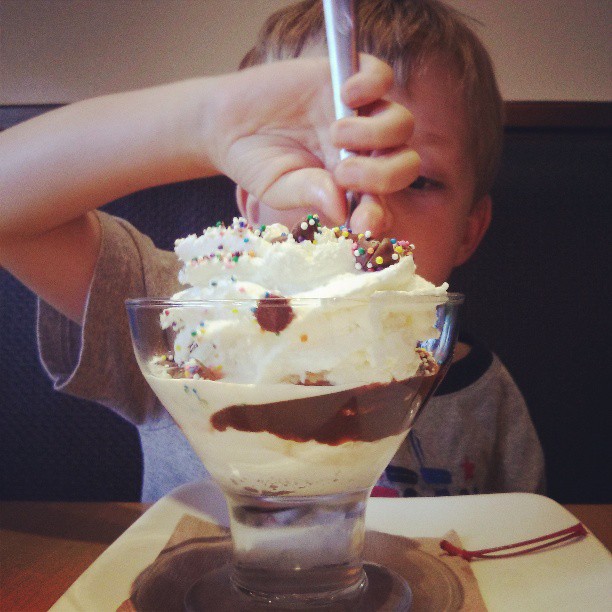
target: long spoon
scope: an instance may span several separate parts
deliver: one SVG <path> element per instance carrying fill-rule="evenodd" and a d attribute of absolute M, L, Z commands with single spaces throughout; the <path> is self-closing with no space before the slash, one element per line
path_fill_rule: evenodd
<path fill-rule="evenodd" d="M 356 47 L 356 38 L 354 0 L 323 0 L 326 34 L 331 73 L 334 107 L 336 120 L 355 115 L 355 111 L 343 103 L 340 92 L 343 83 L 358 70 L 358 55 Z M 358 195 L 348 190 L 346 194 L 348 215 L 344 226 L 349 227 L 350 219 L 359 202 Z M 345 149 L 340 150 L 340 160 L 355 154 Z"/>

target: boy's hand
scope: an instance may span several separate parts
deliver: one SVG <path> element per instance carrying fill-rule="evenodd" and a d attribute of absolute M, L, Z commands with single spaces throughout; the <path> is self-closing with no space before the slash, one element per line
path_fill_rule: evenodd
<path fill-rule="evenodd" d="M 375 195 L 388 194 L 405 188 L 418 176 L 419 156 L 407 146 L 413 131 L 412 115 L 404 106 L 383 99 L 393 85 L 393 73 L 390 67 L 371 56 L 363 55 L 360 61 L 360 70 L 343 85 L 343 98 L 348 105 L 360 111 L 360 116 L 334 121 L 329 65 L 325 59 L 301 59 L 264 65 L 219 78 L 217 90 L 206 110 L 203 148 L 208 150 L 213 166 L 234 180 L 253 197 L 270 208 L 284 210 L 298 208 L 315 210 L 333 222 L 342 222 L 346 217 L 345 189 Z M 360 153 L 340 162 L 337 151 L 344 148 Z"/>
<path fill-rule="evenodd" d="M 344 98 L 349 106 L 360 109 L 362 115 L 334 122 L 330 70 L 325 59 L 300 59 L 260 66 L 231 75 L 189 80 L 174 84 L 86 100 L 46 113 L 3 132 L 0 141 L 0 263 L 57 309 L 74 320 L 80 321 L 100 247 L 101 232 L 92 210 L 129 193 L 162 184 L 225 173 L 255 198 L 274 210 L 274 217 L 301 207 L 318 211 L 324 221 L 343 222 L 346 212 L 344 189 L 366 193 L 354 217 L 358 218 L 377 197 L 406 187 L 418 176 L 418 156 L 406 145 L 412 134 L 412 116 L 402 106 L 383 100 L 394 82 L 391 68 L 370 56 L 362 56 L 360 71 L 349 79 L 344 86 Z M 360 154 L 338 163 L 338 148 L 354 149 Z"/>

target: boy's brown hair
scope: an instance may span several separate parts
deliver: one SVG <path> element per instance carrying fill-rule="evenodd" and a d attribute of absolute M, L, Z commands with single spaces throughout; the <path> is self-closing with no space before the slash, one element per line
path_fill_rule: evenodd
<path fill-rule="evenodd" d="M 359 51 L 371 54 L 390 64 L 394 69 L 396 82 L 405 88 L 418 69 L 432 59 L 440 60 L 453 69 L 465 98 L 470 137 L 469 150 L 476 181 L 474 202 L 490 191 L 498 168 L 502 145 L 503 127 L 503 106 L 490 57 L 480 40 L 467 24 L 466 17 L 438 0 L 356 0 L 357 42 Z M 242 60 L 240 68 L 278 60 L 298 57 L 306 47 L 325 43 L 325 30 L 321 0 L 304 0 L 274 13 L 266 20 L 255 45 Z"/>

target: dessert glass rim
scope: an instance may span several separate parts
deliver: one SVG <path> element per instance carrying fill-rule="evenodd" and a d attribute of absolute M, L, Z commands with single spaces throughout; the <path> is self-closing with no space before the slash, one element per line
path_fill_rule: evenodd
<path fill-rule="evenodd" d="M 318 297 L 314 296 L 304 297 L 280 296 L 271 295 L 270 297 L 282 297 L 295 305 L 304 305 L 329 304 L 345 302 L 356 303 L 370 303 L 374 300 L 380 300 L 401 301 L 406 303 L 423 304 L 444 304 L 448 303 L 460 305 L 465 301 L 465 295 L 458 292 L 451 292 L 436 294 L 419 294 L 403 293 L 395 291 L 382 291 L 365 297 Z M 259 303 L 263 298 L 247 297 L 218 299 L 218 298 L 184 299 L 157 297 L 141 297 L 125 299 L 126 306 L 156 307 L 177 307 L 209 305 L 229 305 L 239 303 Z"/>

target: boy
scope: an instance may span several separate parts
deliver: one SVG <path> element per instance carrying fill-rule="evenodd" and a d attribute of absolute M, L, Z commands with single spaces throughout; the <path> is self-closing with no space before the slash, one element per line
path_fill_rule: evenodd
<path fill-rule="evenodd" d="M 359 50 L 379 57 L 394 67 L 395 83 L 388 98 L 409 108 L 414 118 L 414 130 L 410 143 L 421 157 L 420 176 L 410 187 L 379 196 L 364 195 L 350 220 L 353 226 L 369 228 L 379 235 L 392 235 L 409 240 L 417 246 L 414 256 L 418 273 L 437 285 L 449 279 L 452 269 L 464 263 L 476 249 L 490 224 L 492 203 L 489 195 L 498 167 L 502 143 L 502 104 L 489 55 L 458 13 L 438 1 L 361 0 L 356 3 Z M 502 491 L 544 491 L 543 454 L 522 396 L 502 364 L 486 348 L 474 342 L 458 342 L 453 366 L 380 481 L 403 495 L 439 495 Z M 318 0 L 303 0 L 270 16 L 262 29 L 259 40 L 243 60 L 241 67 L 292 57 L 320 55 L 326 52 L 322 10 Z M 254 223 L 266 223 L 280 215 L 238 187 L 238 200 L 241 211 Z"/>
<path fill-rule="evenodd" d="M 421 157 L 420 176 L 410 187 L 380 196 L 365 195 L 351 218 L 352 226 L 366 226 L 379 235 L 394 235 L 416 244 L 414 257 L 418 273 L 437 285 L 449 279 L 451 271 L 465 262 L 476 249 L 490 224 L 492 203 L 489 193 L 496 174 L 502 147 L 503 106 L 488 53 L 457 12 L 438 1 L 361 0 L 356 3 L 359 50 L 377 56 L 393 66 L 396 81 L 388 98 L 407 107 L 414 117 L 414 130 L 410 143 Z M 474 340 L 458 343 L 452 368 L 382 477 L 380 482 L 403 496 L 478 493 L 502 491 L 544 491 L 543 454 L 523 398 L 500 360 Z M 241 67 L 292 57 L 320 55 L 326 52 L 323 17 L 318 0 L 303 0 L 270 16 L 262 29 L 259 40 L 243 60 Z M 254 223 L 266 223 L 279 215 L 238 187 L 238 200 L 241 211 Z"/>
<path fill-rule="evenodd" d="M 164 183 L 224 172 L 237 182 L 238 208 L 255 224 L 278 220 L 290 224 L 305 212 L 317 211 L 327 225 L 342 222 L 345 214 L 344 190 L 364 194 L 350 221 L 352 228 L 411 240 L 417 247 L 415 257 L 420 275 L 438 284 L 473 253 L 488 226 L 491 204 L 488 193 L 499 154 L 500 102 L 486 53 L 456 15 L 437 2 L 360 1 L 361 47 L 394 64 L 396 83 L 387 67 L 367 55 L 362 57 L 360 71 L 344 87 L 345 101 L 362 115 L 331 124 L 328 66 L 315 56 L 325 54 L 320 3 L 309 0 L 271 16 L 260 41 L 245 59 L 245 66 L 291 56 L 305 58 L 262 66 L 234 75 L 193 81 L 79 103 L 9 130 L 2 136 L 0 255 L 2 263 L 42 297 L 39 324 L 41 356 L 57 388 L 107 405 L 139 426 L 145 459 L 143 499 L 151 502 L 179 484 L 205 474 L 197 458 L 143 381 L 134 362 L 122 305 L 125 297 L 172 294 L 177 288 L 175 255 L 161 252 L 127 223 L 93 212 L 94 208 L 129 192 Z M 445 386 L 433 400 L 398 453 L 383 482 L 403 495 L 542 489 L 543 473 L 541 450 L 520 394 L 497 359 L 484 349 L 460 344 Z M 361 155 L 336 163 L 339 147 L 357 150 Z M 403 32 L 411 47 L 393 44 Z"/>

